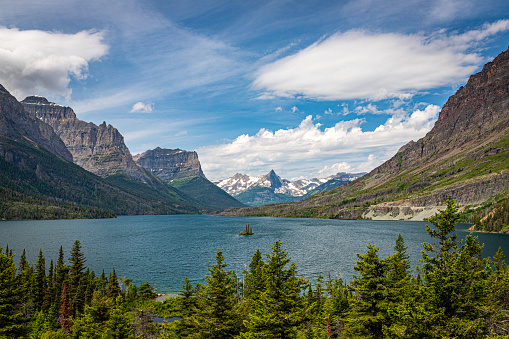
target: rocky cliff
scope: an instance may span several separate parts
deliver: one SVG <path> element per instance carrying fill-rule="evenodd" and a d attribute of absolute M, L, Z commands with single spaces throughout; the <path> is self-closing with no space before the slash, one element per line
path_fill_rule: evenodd
<path fill-rule="evenodd" d="M 198 156 L 196 152 L 191 152 L 178 149 L 165 149 L 158 147 L 135 156 L 137 163 L 142 166 L 167 184 L 183 192 L 188 196 L 194 199 L 202 206 L 215 211 L 238 207 L 246 206 L 218 187 L 207 179 L 202 171 Z"/>
<path fill-rule="evenodd" d="M 321 193 L 299 202 L 256 209 L 246 209 L 232 213 L 243 215 L 264 215 L 351 218 L 407 219 L 422 220 L 442 205 L 449 193 L 464 210 L 483 206 L 497 201 L 509 194 L 509 48 L 483 67 L 482 71 L 470 77 L 466 85 L 461 87 L 444 105 L 433 128 L 426 136 L 415 142 L 411 141 L 400 149 L 392 158 L 363 177 L 340 187 Z"/>
<path fill-rule="evenodd" d="M 72 155 L 67 149 L 62 141 L 53 130 L 51 126 L 33 117 L 26 113 L 22 105 L 0 84 L 0 136 L 19 141 L 28 142 L 42 146 L 54 154 L 68 161 L 73 161 Z"/>
<path fill-rule="evenodd" d="M 24 99 L 22 103 L 27 112 L 50 125 L 65 144 L 72 155 L 74 163 L 91 172 L 103 177 L 114 174 L 123 173 L 132 178 L 149 184 L 154 180 L 141 167 L 136 164 L 124 142 L 123 136 L 112 126 L 104 122 L 98 126 L 92 123 L 88 123 L 77 118 L 75 113 L 70 107 L 66 107 L 50 102 L 45 97 L 31 96 Z"/>
<path fill-rule="evenodd" d="M 137 163 L 164 181 L 169 182 L 173 180 L 194 177 L 200 177 L 205 178 L 196 152 L 191 152 L 178 149 L 165 149 L 159 147 L 145 152 L 134 157 Z"/>

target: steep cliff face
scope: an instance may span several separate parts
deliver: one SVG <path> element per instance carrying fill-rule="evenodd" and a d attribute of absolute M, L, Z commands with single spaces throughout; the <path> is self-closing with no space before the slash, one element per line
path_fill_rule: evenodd
<path fill-rule="evenodd" d="M 42 146 L 54 154 L 68 161 L 73 161 L 72 155 L 67 149 L 62 141 L 49 125 L 33 117 L 26 112 L 21 104 L 0 84 L 0 136 L 19 141 L 29 141 Z"/>
<path fill-rule="evenodd" d="M 33 96 L 25 98 L 22 103 L 27 112 L 50 125 L 65 144 L 72 155 L 74 163 L 91 172 L 103 177 L 114 174 L 123 173 L 136 180 L 148 183 L 154 181 L 141 167 L 136 164 L 124 142 L 123 136 L 112 126 L 104 122 L 98 126 L 92 123 L 88 123 L 77 118 L 75 113 L 70 107 L 66 107 L 50 102 L 45 98 L 37 96 Z"/>
<path fill-rule="evenodd" d="M 190 152 L 178 149 L 165 149 L 159 147 L 145 152 L 134 157 L 137 163 L 164 181 L 169 182 L 173 180 L 194 177 L 200 177 L 205 178 L 196 152 Z"/>
<path fill-rule="evenodd" d="M 433 128 L 427 135 L 416 142 L 412 141 L 405 145 L 389 160 L 361 178 L 334 189 L 318 194 L 300 202 L 257 209 L 246 209 L 234 214 L 249 215 L 308 216 L 315 217 L 346 218 L 368 217 L 383 219 L 421 219 L 428 217 L 442 205 L 448 194 L 452 196 L 460 206 L 484 206 L 509 195 L 509 48 L 484 66 L 481 72 L 471 76 L 466 85 L 451 96 L 443 107 L 438 119 Z"/>

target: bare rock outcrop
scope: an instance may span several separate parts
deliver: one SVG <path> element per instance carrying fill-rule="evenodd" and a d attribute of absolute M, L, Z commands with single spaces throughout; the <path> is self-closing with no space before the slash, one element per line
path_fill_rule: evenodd
<path fill-rule="evenodd" d="M 205 178 L 196 152 L 191 152 L 178 149 L 166 149 L 158 147 L 152 150 L 148 150 L 141 154 L 136 155 L 134 158 L 139 165 L 148 170 L 153 174 L 164 181 L 168 182 L 176 179 L 180 179 L 192 177 L 200 177 Z"/>
<path fill-rule="evenodd" d="M 21 103 L 30 114 L 49 124 L 63 141 L 72 155 L 74 163 L 91 172 L 103 177 L 114 174 L 123 173 L 136 180 L 148 183 L 154 180 L 134 161 L 130 152 L 124 142 L 124 138 L 116 128 L 103 122 L 99 125 L 79 120 L 72 108 L 49 102 L 45 97 L 31 96 L 24 99 Z"/>

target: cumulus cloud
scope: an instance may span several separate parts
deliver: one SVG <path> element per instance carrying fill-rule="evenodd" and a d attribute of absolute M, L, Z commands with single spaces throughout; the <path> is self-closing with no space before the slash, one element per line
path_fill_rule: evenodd
<path fill-rule="evenodd" d="M 441 108 L 431 104 L 422 110 L 418 109 L 410 113 L 393 115 L 384 123 L 372 131 L 366 131 L 362 129 L 363 119 L 357 119 L 346 121 L 340 121 L 333 126 L 324 128 L 320 123 L 315 122 L 311 115 L 306 117 L 296 128 L 282 129 L 273 132 L 266 129 L 260 129 L 258 133 L 254 135 L 243 134 L 231 142 L 218 145 L 208 146 L 198 149 L 203 168 L 209 178 L 217 178 L 230 176 L 238 172 L 252 174 L 266 173 L 270 167 L 277 171 L 281 171 L 289 177 L 295 177 L 313 172 L 317 173 L 324 167 L 324 163 L 334 162 L 339 163 L 345 162 L 354 171 L 367 170 L 366 158 L 371 154 L 383 154 L 382 158 L 377 158 L 378 164 L 387 159 L 401 146 L 411 140 L 424 136 L 432 127 Z"/>
<path fill-rule="evenodd" d="M 375 114 L 380 114 L 384 113 L 382 110 L 382 112 L 378 110 L 377 106 L 370 103 L 366 106 L 359 106 L 355 108 L 355 113 L 360 114 L 364 114 L 368 113 Z"/>
<path fill-rule="evenodd" d="M 336 163 L 331 166 L 326 166 L 317 172 L 323 177 L 327 177 L 338 173 L 339 172 L 350 172 L 352 168 L 349 164 L 345 162 L 340 162 L 342 163 Z"/>
<path fill-rule="evenodd" d="M 509 30 L 509 20 L 501 20 L 494 23 L 486 24 L 481 28 L 460 34 L 449 34 L 442 30 L 428 36 L 423 34 L 375 33 L 363 30 L 352 30 L 327 37 L 296 53 L 266 65 L 260 68 L 253 83 L 253 88 L 263 91 L 259 98 L 274 96 L 286 97 L 302 95 L 307 98 L 318 100 L 340 100 L 357 99 L 380 100 L 391 98 L 408 98 L 420 91 L 456 84 L 472 74 L 485 60 L 476 52 L 471 50 L 488 37 L 501 32 Z"/>
<path fill-rule="evenodd" d="M 154 105 L 153 103 L 148 103 L 138 102 L 133 105 L 131 110 L 130 113 L 149 113 L 153 111 Z"/>
<path fill-rule="evenodd" d="M 89 62 L 99 59 L 108 52 L 108 46 L 103 41 L 105 32 L 89 31 L 83 31 L 73 34 L 66 34 L 58 32 L 49 32 L 37 30 L 20 30 L 16 28 L 10 28 L 0 27 L 0 81 L 17 99 L 22 99 L 28 95 L 39 94 L 43 95 L 55 94 L 67 97 L 71 96 L 71 91 L 68 87 L 72 77 L 82 80 L 87 77 L 88 66 Z"/>

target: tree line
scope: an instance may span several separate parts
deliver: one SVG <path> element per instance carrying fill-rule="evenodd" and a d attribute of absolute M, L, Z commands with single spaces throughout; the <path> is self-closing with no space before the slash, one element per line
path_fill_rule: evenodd
<path fill-rule="evenodd" d="M 152 332 L 156 329 L 146 330 L 151 325 L 138 314 L 131 314 L 133 302 L 153 297 L 152 287 L 147 283 L 137 286 L 133 284 L 131 279 L 123 279 L 116 276 L 115 268 L 107 278 L 103 270 L 99 277 L 85 265 L 86 261 L 80 242 L 76 240 L 66 261 L 61 245 L 58 258 L 56 263 L 51 260 L 48 269 L 42 250 L 39 251 L 37 262 L 31 266 L 27 261 L 24 249 L 16 269 L 12 250 L 0 248 L 0 338 L 136 338 L 137 333 Z"/>

